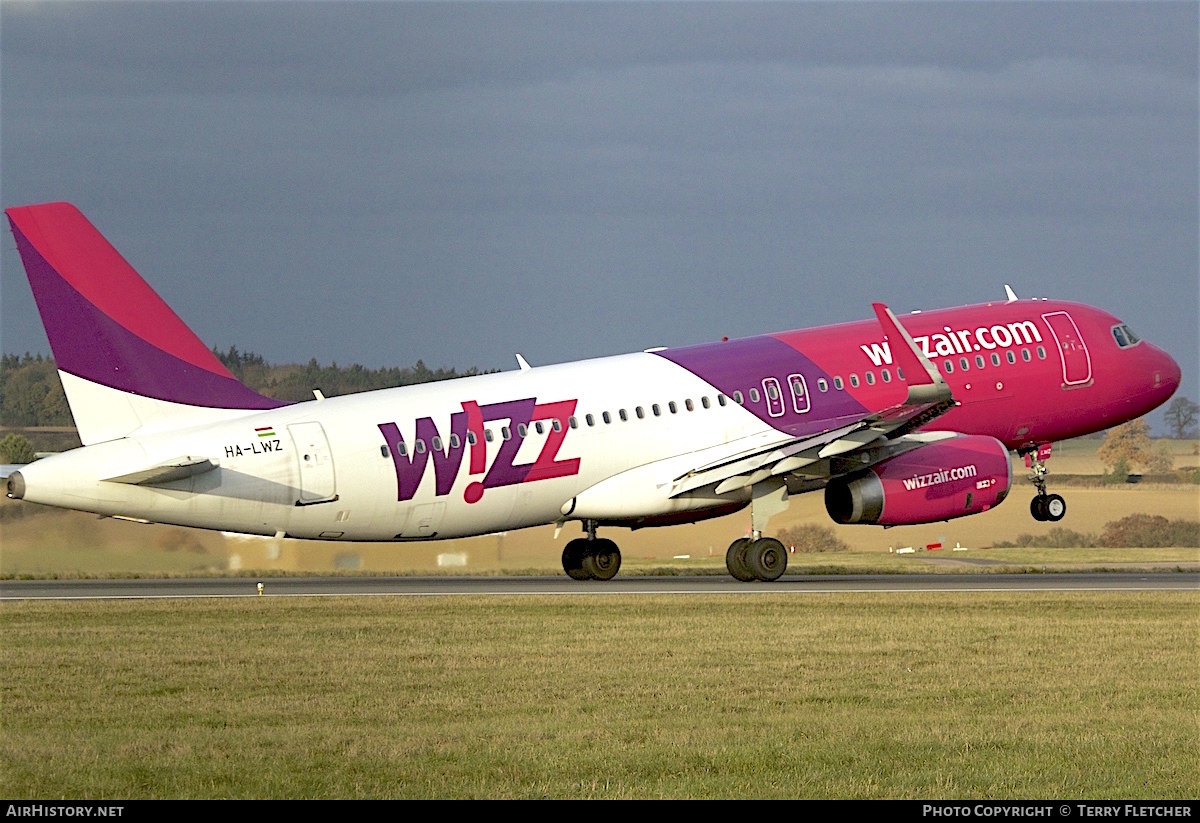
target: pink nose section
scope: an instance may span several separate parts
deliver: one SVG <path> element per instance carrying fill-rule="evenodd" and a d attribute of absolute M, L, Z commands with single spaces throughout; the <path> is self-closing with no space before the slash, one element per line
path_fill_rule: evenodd
<path fill-rule="evenodd" d="M 1181 381 L 1181 369 L 1177 362 L 1165 351 L 1159 351 L 1159 360 L 1155 368 L 1155 385 L 1168 388 L 1173 392 L 1177 389 Z"/>

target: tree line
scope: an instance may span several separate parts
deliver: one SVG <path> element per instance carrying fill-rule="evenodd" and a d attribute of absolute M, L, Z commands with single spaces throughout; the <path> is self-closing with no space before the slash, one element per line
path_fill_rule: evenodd
<path fill-rule="evenodd" d="M 486 373 L 473 367 L 460 372 L 453 368 L 429 369 L 420 358 L 412 367 L 388 367 L 370 369 L 358 364 L 339 367 L 336 361 L 327 366 L 320 365 L 315 358 L 304 364 L 273 365 L 266 363 L 263 357 L 255 353 L 239 351 L 235 345 L 225 351 L 214 348 L 213 353 L 238 380 L 263 395 L 285 401 L 296 402 L 313 399 L 313 389 L 320 390 L 326 397 L 433 382 Z"/>
<path fill-rule="evenodd" d="M 484 373 L 475 367 L 460 371 L 453 368 L 430 369 L 420 359 L 411 367 L 389 367 L 370 369 L 358 364 L 339 366 L 335 361 L 325 367 L 312 358 L 307 364 L 269 364 L 261 355 L 232 346 L 224 352 L 214 347 L 213 353 L 235 377 L 252 389 L 266 396 L 285 401 L 296 402 L 312 399 L 315 388 L 328 397 L 359 392 L 438 381 Z M 53 358 L 27 353 L 23 355 L 7 354 L 0 356 L 0 425 L 12 428 L 73 427 L 74 423 Z M 32 444 L 22 435 L 10 434 L 0 439 L 0 463 L 28 463 L 34 449 L 59 450 L 65 446 L 39 433 Z"/>

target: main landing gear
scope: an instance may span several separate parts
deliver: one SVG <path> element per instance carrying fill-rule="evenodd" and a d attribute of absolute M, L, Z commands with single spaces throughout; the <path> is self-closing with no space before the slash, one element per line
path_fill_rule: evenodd
<path fill-rule="evenodd" d="M 736 579 L 743 582 L 759 581 L 770 582 L 780 579 L 786 569 L 789 553 L 780 540 L 761 536 L 771 516 L 786 509 L 788 502 L 788 491 L 784 478 L 775 477 L 755 484 L 752 489 L 750 537 L 735 539 L 727 551 L 726 563 L 729 573 Z"/>
<path fill-rule="evenodd" d="M 1047 493 L 1046 486 L 1046 479 L 1047 469 L 1044 462 L 1035 460 L 1031 464 L 1031 472 L 1029 479 L 1037 489 L 1037 495 L 1031 500 L 1030 507 L 1031 514 L 1036 521 L 1043 522 L 1058 522 L 1065 516 L 1066 508 L 1065 500 L 1060 495 Z"/>
<path fill-rule="evenodd" d="M 604 581 L 612 579 L 618 573 L 621 563 L 621 555 L 619 549 L 614 541 L 596 537 L 596 526 L 594 521 L 586 521 L 587 537 L 573 539 L 565 546 L 562 556 L 563 569 L 574 580 L 587 580 L 592 579 Z"/>
<path fill-rule="evenodd" d="M 747 538 L 735 539 L 727 551 L 726 558 L 727 569 L 734 578 L 743 582 L 750 582 L 756 580 L 771 582 L 777 580 L 786 570 L 788 553 L 782 542 L 774 538 L 765 537 Z"/>

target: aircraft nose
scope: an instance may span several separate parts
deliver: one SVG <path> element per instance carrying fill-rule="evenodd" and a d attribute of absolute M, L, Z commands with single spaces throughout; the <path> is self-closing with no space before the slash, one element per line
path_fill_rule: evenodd
<path fill-rule="evenodd" d="M 1156 348 L 1154 368 L 1155 387 L 1168 390 L 1168 395 L 1174 392 L 1180 384 L 1182 375 L 1180 366 L 1168 353 Z"/>

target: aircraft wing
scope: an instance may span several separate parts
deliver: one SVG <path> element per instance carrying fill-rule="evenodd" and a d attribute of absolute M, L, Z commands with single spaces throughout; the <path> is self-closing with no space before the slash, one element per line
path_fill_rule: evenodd
<path fill-rule="evenodd" d="M 813 436 L 789 438 L 751 445 L 739 452 L 699 465 L 674 479 L 669 496 L 673 497 L 712 485 L 717 495 L 752 486 L 771 477 L 797 473 L 809 479 L 821 479 L 844 473 L 852 467 L 866 466 L 894 453 L 881 451 L 878 447 L 898 439 L 933 420 L 956 405 L 951 391 L 938 372 L 884 304 L 873 305 L 886 338 L 906 343 L 896 346 L 898 364 L 911 378 L 907 380 L 908 394 L 904 402 L 868 414 L 861 419 Z M 856 455 L 867 458 L 854 465 Z"/>

